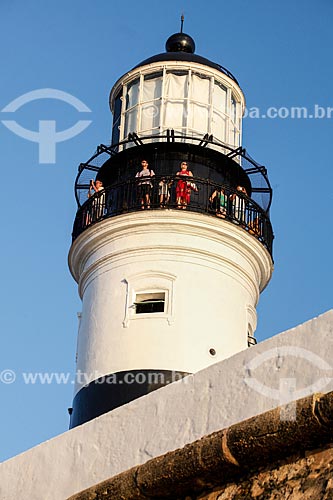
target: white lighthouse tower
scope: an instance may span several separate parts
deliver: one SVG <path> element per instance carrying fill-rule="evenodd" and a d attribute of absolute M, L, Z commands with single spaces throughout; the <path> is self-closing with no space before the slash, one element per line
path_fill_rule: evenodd
<path fill-rule="evenodd" d="M 77 380 L 71 418 L 71 428 L 188 374 L 193 373 L 234 354 L 255 342 L 256 308 L 260 293 L 270 280 L 273 268 L 272 253 L 273 234 L 269 214 L 272 193 L 265 169 L 249 157 L 241 145 L 244 97 L 236 78 L 223 67 L 195 54 L 195 44 L 190 36 L 181 32 L 171 36 L 166 43 L 166 51 L 142 62 L 119 79 L 111 90 L 110 105 L 113 116 L 112 142 L 110 146 L 101 145 L 89 161 L 80 165 L 76 185 L 76 195 L 79 206 L 74 225 L 73 240 L 69 255 L 69 267 L 78 285 L 82 306 L 79 322 L 77 357 Z M 87 199 L 91 179 L 94 183 Z"/>

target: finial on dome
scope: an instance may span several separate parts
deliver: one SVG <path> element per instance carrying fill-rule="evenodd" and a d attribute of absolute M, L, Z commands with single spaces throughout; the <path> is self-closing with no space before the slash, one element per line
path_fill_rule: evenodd
<path fill-rule="evenodd" d="M 180 32 L 174 34 L 169 37 L 166 43 L 166 52 L 181 52 L 194 53 L 195 49 L 195 43 L 192 37 L 184 33 L 183 32 L 184 19 L 184 15 L 182 12 L 181 19 L 181 23 Z"/>
<path fill-rule="evenodd" d="M 181 26 L 180 33 L 183 33 L 184 17 L 184 13 L 182 13 L 181 18 Z"/>

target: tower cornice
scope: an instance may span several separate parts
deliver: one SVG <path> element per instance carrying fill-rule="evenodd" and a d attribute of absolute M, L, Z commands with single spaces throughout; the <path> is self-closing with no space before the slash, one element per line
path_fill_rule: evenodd
<path fill-rule="evenodd" d="M 151 212 L 127 214 L 106 220 L 88 229 L 77 238 L 71 248 L 69 255 L 69 266 L 74 279 L 78 282 L 81 296 L 86 283 L 87 277 L 92 275 L 92 270 L 112 260 L 113 265 L 119 265 L 123 261 L 129 258 L 139 258 L 142 253 L 156 251 L 161 254 L 182 258 L 196 258 L 211 261 L 216 260 L 231 264 L 234 269 L 239 268 L 239 273 L 243 275 L 248 274 L 248 281 L 255 283 L 255 288 L 260 292 L 266 287 L 271 277 L 273 269 L 273 264 L 271 256 L 264 246 L 253 236 L 248 234 L 240 227 L 230 222 L 191 212 L 169 211 L 157 212 Z M 139 240 L 141 235 L 145 235 L 143 241 Z M 200 238 L 200 244 L 195 240 Z"/>

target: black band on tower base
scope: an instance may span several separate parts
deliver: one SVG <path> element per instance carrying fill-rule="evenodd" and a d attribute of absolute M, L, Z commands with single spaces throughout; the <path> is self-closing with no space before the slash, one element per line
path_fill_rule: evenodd
<path fill-rule="evenodd" d="M 185 372 L 166 370 L 132 370 L 107 375 L 95 380 L 84 387 L 77 393 L 73 401 L 73 407 L 70 418 L 70 428 L 78 426 L 144 395 L 175 381 L 179 380 L 190 373 Z"/>

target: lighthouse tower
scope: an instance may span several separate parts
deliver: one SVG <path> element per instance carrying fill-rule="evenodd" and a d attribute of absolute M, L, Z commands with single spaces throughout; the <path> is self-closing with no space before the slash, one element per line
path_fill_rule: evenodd
<path fill-rule="evenodd" d="M 111 146 L 100 145 L 95 155 L 80 166 L 75 186 L 78 208 L 73 231 L 73 241 L 69 255 L 69 266 L 82 298 L 77 347 L 77 376 L 70 427 L 79 425 L 164 385 L 226 358 L 255 343 L 256 309 L 260 293 L 270 280 L 273 268 L 272 253 L 273 233 L 269 217 L 272 192 L 265 168 L 251 158 L 242 146 L 242 117 L 245 107 L 244 95 L 235 77 L 224 67 L 196 54 L 194 40 L 181 30 L 166 41 L 166 51 L 142 62 L 119 79 L 110 92 L 110 106 L 113 116 Z"/>

